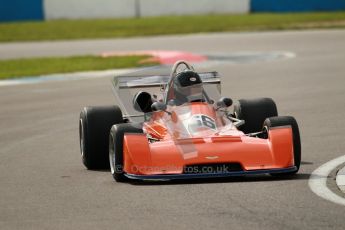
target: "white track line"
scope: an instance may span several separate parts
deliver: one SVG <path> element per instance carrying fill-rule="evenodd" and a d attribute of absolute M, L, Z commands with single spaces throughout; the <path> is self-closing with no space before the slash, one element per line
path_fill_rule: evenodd
<path fill-rule="evenodd" d="M 340 189 L 341 190 L 345 193 L 345 167 L 343 167 L 337 174 L 336 178 L 336 182 L 338 186 Z"/>
<path fill-rule="evenodd" d="M 21 78 L 9 80 L 0 80 L 0 87 L 3 86 L 17 85 L 26 84 L 33 84 L 45 82 L 66 81 L 74 80 L 87 79 L 93 78 L 112 77 L 117 75 L 124 74 L 130 72 L 138 71 L 141 68 L 132 68 L 130 69 L 117 69 L 113 70 L 93 71 L 89 71 L 72 73 L 60 74 L 55 74 L 44 76 L 33 77 Z"/>
<path fill-rule="evenodd" d="M 328 176 L 334 169 L 340 165 L 345 162 L 345 155 L 340 157 L 339 157 L 328 162 L 322 165 L 313 172 L 310 177 L 309 182 L 309 186 L 314 193 L 323 198 L 337 204 L 344 205 L 345 207 L 345 199 L 332 192 L 326 185 Z"/>

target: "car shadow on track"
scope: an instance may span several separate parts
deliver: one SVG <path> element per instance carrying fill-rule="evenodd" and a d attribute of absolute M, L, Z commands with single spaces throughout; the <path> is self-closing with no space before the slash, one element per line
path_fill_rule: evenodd
<path fill-rule="evenodd" d="M 144 186 L 167 185 L 171 185 L 194 184 L 200 184 L 227 183 L 244 183 L 257 182 L 278 181 L 301 180 L 308 180 L 310 176 L 310 174 L 306 173 L 298 173 L 298 174 L 290 176 L 272 176 L 268 175 L 256 176 L 247 176 L 235 177 L 221 178 L 199 179 L 174 180 L 168 181 L 142 181 L 134 180 L 128 182 L 131 184 L 137 186 Z"/>

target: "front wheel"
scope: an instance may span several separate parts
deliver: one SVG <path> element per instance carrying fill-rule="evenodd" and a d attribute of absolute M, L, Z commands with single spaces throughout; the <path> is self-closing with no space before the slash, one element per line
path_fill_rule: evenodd
<path fill-rule="evenodd" d="M 297 168 L 295 171 L 287 173 L 272 174 L 270 175 L 277 176 L 292 175 L 297 173 L 300 167 L 301 159 L 301 145 L 299 129 L 297 122 L 294 117 L 290 116 L 276 116 L 278 117 L 273 117 L 267 118 L 264 122 L 263 127 L 268 130 L 274 127 L 283 126 L 291 126 L 292 130 L 293 138 L 293 143 L 294 159 L 294 163 Z"/>
<path fill-rule="evenodd" d="M 119 107 L 115 106 L 98 106 L 96 107 L 86 107 L 81 111 L 79 121 L 79 136 L 80 150 L 82 158 L 83 163 L 87 169 L 104 169 L 109 168 L 108 157 L 108 139 L 109 131 L 114 124 L 123 123 L 122 113 Z"/>
<path fill-rule="evenodd" d="M 245 121 L 245 124 L 238 128 L 245 133 L 253 133 L 261 131 L 262 125 L 266 118 L 271 117 L 278 116 L 277 108 L 275 102 L 270 98 L 258 98 L 256 99 L 240 99 L 236 105 L 235 103 L 234 109 L 234 113 L 237 118 Z"/>
<path fill-rule="evenodd" d="M 123 152 L 123 142 L 125 133 L 143 133 L 142 126 L 143 125 L 131 123 L 124 123 L 122 124 L 118 124 L 113 126 L 110 131 L 109 138 L 109 160 L 111 172 L 114 179 L 118 182 L 123 182 L 127 179 L 124 175 L 124 171 L 123 169 L 124 165 Z"/>

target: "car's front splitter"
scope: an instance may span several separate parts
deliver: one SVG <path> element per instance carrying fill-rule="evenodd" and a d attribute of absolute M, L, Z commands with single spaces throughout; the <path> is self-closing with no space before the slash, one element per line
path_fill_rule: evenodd
<path fill-rule="evenodd" d="M 280 174 L 293 172 L 297 171 L 297 167 L 293 165 L 293 167 L 278 169 L 256 170 L 245 171 L 241 171 L 217 173 L 211 173 L 189 174 L 169 174 L 163 175 L 165 174 L 153 175 L 144 175 L 128 174 L 124 174 L 127 178 L 137 180 L 161 181 L 176 180 L 192 179 L 209 178 L 217 178 L 232 177 L 250 175 L 274 174 Z"/>

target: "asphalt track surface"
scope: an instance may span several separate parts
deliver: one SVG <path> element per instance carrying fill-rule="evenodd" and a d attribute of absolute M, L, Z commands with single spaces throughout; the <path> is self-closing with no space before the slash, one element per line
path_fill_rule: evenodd
<path fill-rule="evenodd" d="M 296 53 L 296 58 L 291 59 L 241 64 L 221 64 L 215 67 L 223 76 L 223 94 L 235 98 L 274 97 L 281 115 L 294 115 L 299 122 L 302 140 L 302 166 L 298 175 L 291 179 L 274 179 L 268 176 L 237 179 L 194 181 L 179 183 L 116 183 L 107 171 L 89 171 L 84 168 L 80 159 L 78 139 L 78 122 L 79 112 L 85 105 L 106 105 L 116 103 L 112 94 L 110 80 L 106 78 L 42 83 L 38 84 L 0 87 L 0 229 L 191 229 L 344 229 L 345 207 L 330 202 L 315 195 L 307 185 L 310 173 L 325 162 L 345 154 L 345 30 L 328 30 L 324 31 L 251 33 L 175 36 L 140 39 L 89 41 L 77 42 L 35 43 L 0 45 L 2 58 L 28 56 L 95 53 L 103 51 L 149 49 L 175 49 L 196 52 L 232 53 L 242 51 L 259 51 L 265 52 L 281 50 Z M 11 49 L 16 53 L 5 53 Z"/>

